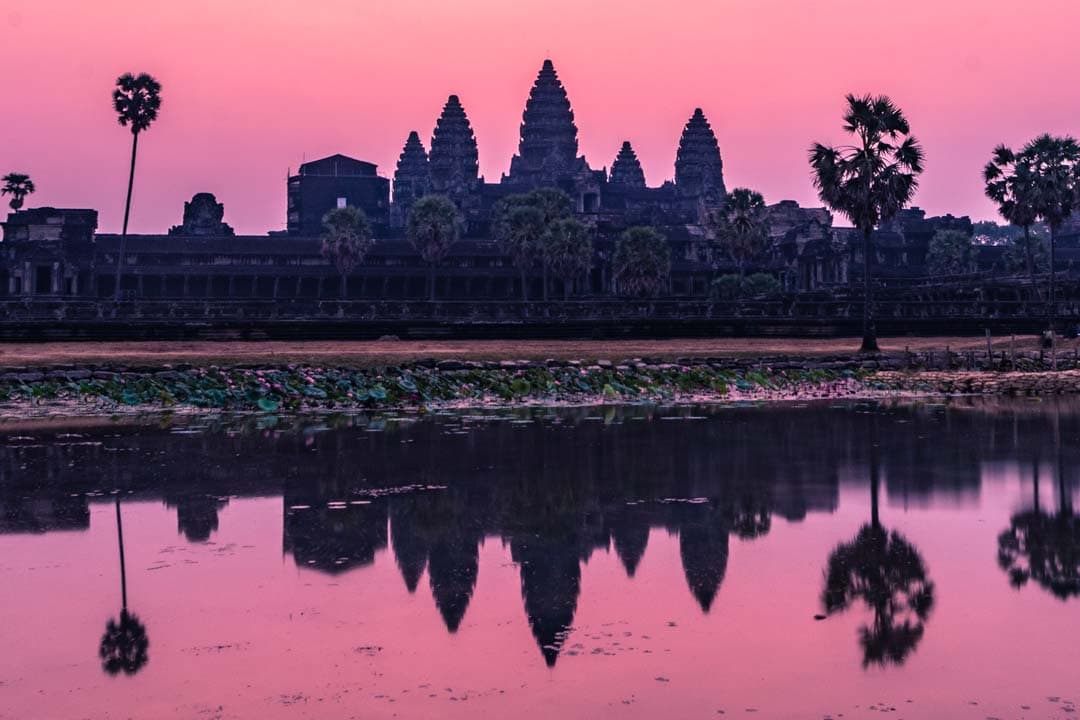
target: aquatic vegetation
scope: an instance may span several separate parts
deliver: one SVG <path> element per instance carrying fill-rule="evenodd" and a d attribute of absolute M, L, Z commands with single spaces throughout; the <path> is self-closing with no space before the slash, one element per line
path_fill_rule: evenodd
<path fill-rule="evenodd" d="M 413 407 L 461 402 L 571 402 L 584 400 L 630 402 L 688 396 L 729 397 L 733 391 L 746 395 L 771 391 L 797 392 L 839 382 L 864 379 L 867 371 L 727 369 L 707 364 L 690 365 L 633 363 L 628 365 L 529 362 L 473 363 L 448 362 L 369 368 L 296 366 L 255 368 L 246 367 L 177 369 L 153 372 L 76 372 L 24 373 L 18 379 L 0 380 L 0 402 L 38 402 L 62 400 L 110 402 L 118 406 L 172 406 L 274 412 L 318 408 Z"/>

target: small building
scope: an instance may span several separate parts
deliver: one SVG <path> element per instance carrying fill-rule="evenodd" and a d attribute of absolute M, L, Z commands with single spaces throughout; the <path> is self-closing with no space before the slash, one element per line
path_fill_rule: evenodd
<path fill-rule="evenodd" d="M 322 233 L 322 218 L 330 210 L 347 206 L 357 207 L 365 213 L 377 233 L 384 230 L 389 223 L 390 201 L 390 180 L 377 175 L 377 165 L 340 154 L 301 164 L 298 174 L 288 177 L 287 196 L 287 229 L 289 235 L 317 236 Z"/>

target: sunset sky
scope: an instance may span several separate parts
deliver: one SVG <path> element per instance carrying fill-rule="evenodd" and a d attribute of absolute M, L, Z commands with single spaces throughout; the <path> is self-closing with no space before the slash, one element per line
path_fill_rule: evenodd
<path fill-rule="evenodd" d="M 109 96 L 116 75 L 126 71 L 149 71 L 163 83 L 161 118 L 141 141 L 132 219 L 134 232 L 160 232 L 180 221 L 183 202 L 197 191 L 211 191 L 225 204 L 226 220 L 244 234 L 284 228 L 286 173 L 304 161 L 339 152 L 377 163 L 389 178 L 407 133 L 418 129 L 426 146 L 447 94 L 459 94 L 479 140 L 481 173 L 494 182 L 510 165 L 525 99 L 544 58 L 551 56 L 573 102 L 582 153 L 595 168 L 609 166 L 624 138 L 634 143 L 650 186 L 671 178 L 679 133 L 694 107 L 701 106 L 718 134 L 728 187 L 752 186 L 772 201 L 816 202 L 804 157 L 811 141 L 839 142 L 844 93 L 887 93 L 907 112 L 915 134 L 925 145 L 929 162 L 916 203 L 931 212 L 993 217 L 994 209 L 983 197 L 979 171 L 996 143 L 1020 144 L 1038 132 L 1080 134 L 1080 42 L 1080 3 L 1075 0 L 911 0 L 903 4 L 860 0 L 302 0 L 0 0 L 0 53 L 5 78 L 0 96 L 0 172 L 28 172 L 39 187 L 27 206 L 96 207 L 103 231 L 120 230 L 131 136 L 116 123 Z"/>

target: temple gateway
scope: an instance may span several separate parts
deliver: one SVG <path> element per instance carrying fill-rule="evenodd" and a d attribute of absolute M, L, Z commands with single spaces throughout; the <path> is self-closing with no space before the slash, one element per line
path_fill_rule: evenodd
<path fill-rule="evenodd" d="M 707 217 L 723 204 L 727 190 L 720 145 L 702 109 L 692 110 L 679 136 L 672 180 L 649 186 L 630 140 L 624 141 L 609 167 L 594 168 L 579 152 L 577 127 L 569 96 L 551 60 L 545 60 L 525 101 L 518 150 L 497 183 L 479 176 L 478 144 L 461 97 L 448 97 L 426 148 L 419 132 L 407 133 L 392 179 L 382 176 L 374 164 L 340 154 L 305 163 L 287 180 L 285 229 L 259 236 L 237 235 L 227 223 L 224 205 L 211 193 L 198 193 L 184 205 L 180 222 L 163 234 L 127 236 L 119 279 L 122 300 L 424 300 L 427 267 L 405 238 L 405 226 L 412 203 L 433 192 L 450 198 L 462 214 L 464 233 L 435 273 L 438 300 L 518 301 L 524 281 L 530 298 L 541 297 L 543 278 L 539 272 L 522 278 L 505 251 L 490 236 L 491 211 L 501 199 L 540 188 L 558 188 L 570 198 L 573 213 L 592 233 L 594 255 L 590 271 L 569 288 L 574 299 L 600 298 L 614 294 L 611 261 L 615 239 L 628 227 L 646 225 L 660 230 L 671 247 L 672 267 L 666 298 L 709 298 L 713 278 L 735 266 L 715 250 Z M 10 298 L 113 299 L 121 236 L 97 231 L 97 212 L 87 209 L 34 208 L 11 213 L 5 222 L 0 267 L 0 293 Z M 771 244 L 751 269 L 773 275 L 789 293 L 845 285 L 854 258 L 852 230 L 833 227 L 833 216 L 824 208 L 804 208 L 788 200 L 769 207 Z M 878 232 L 878 272 L 883 279 L 924 277 L 928 242 L 938 229 L 953 228 L 972 233 L 968 218 L 928 218 L 917 208 L 905 211 Z M 376 233 L 373 248 L 344 283 L 321 253 L 322 216 L 330 209 L 347 205 L 363 209 Z M 997 263 L 993 253 L 983 255 L 982 265 Z"/>

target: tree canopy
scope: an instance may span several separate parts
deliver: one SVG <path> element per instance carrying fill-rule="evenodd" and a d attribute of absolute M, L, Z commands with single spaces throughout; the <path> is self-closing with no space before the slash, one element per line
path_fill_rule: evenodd
<path fill-rule="evenodd" d="M 614 278 L 619 291 L 631 295 L 652 296 L 657 294 L 666 287 L 671 269 L 671 255 L 670 248 L 665 237 L 655 229 L 647 227 L 635 227 L 627 230 L 620 236 L 616 244 L 613 260 Z"/>

